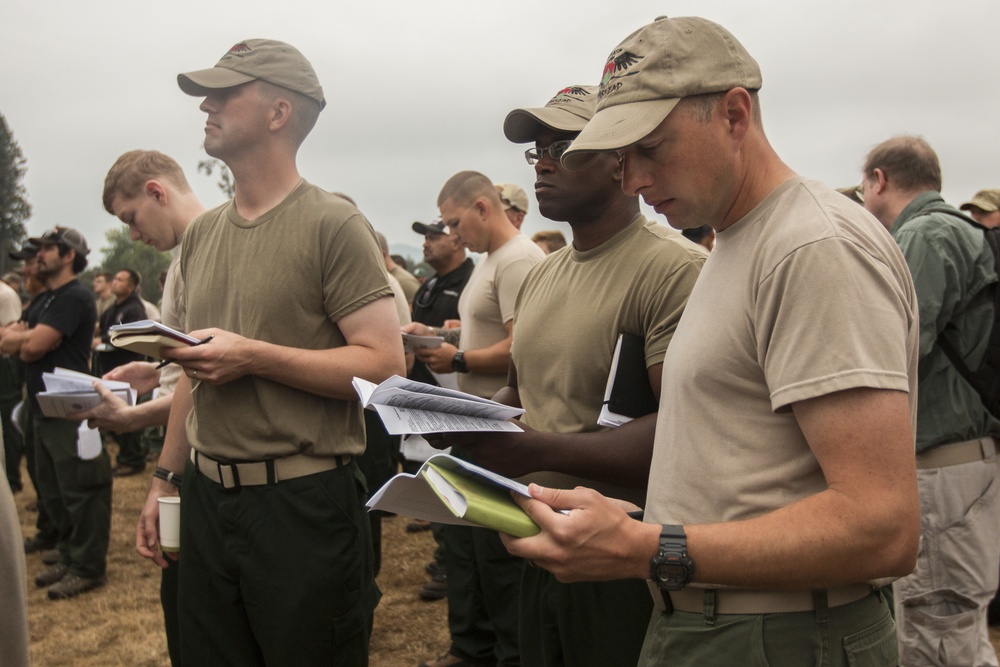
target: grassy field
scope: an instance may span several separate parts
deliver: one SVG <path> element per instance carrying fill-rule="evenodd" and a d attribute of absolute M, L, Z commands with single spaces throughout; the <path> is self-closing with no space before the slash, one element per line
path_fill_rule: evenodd
<path fill-rule="evenodd" d="M 136 554 L 134 547 L 134 526 L 148 490 L 149 476 L 141 475 L 114 480 L 112 531 L 107 587 L 72 600 L 54 602 L 47 599 L 44 589 L 34 587 L 33 578 L 45 568 L 37 554 L 28 557 L 29 593 L 29 614 L 32 664 L 37 667 L 169 667 L 159 594 L 159 569 Z M 445 601 L 427 602 L 417 596 L 426 576 L 423 571 L 435 547 L 430 533 L 406 534 L 406 518 L 397 517 L 383 520 L 383 566 L 378 582 L 384 594 L 375 616 L 375 628 L 371 643 L 371 666 L 376 667 L 413 667 L 423 660 L 444 653 L 449 644 Z M 26 490 L 16 496 L 23 534 L 33 536 L 36 515 L 25 507 L 35 498 L 29 482 Z M 991 627 L 991 638 L 995 648 L 1000 646 L 1000 630 Z"/>

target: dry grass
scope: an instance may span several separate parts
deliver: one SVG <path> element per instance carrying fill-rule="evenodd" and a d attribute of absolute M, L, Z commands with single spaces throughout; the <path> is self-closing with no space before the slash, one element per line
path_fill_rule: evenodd
<path fill-rule="evenodd" d="M 30 646 L 32 663 L 37 667 L 169 667 L 159 594 L 159 569 L 136 554 L 134 547 L 134 526 L 148 490 L 149 476 L 141 475 L 114 480 L 112 531 L 108 569 L 109 582 L 106 587 L 71 600 L 53 602 L 46 598 L 46 589 L 35 588 L 33 578 L 45 568 L 37 554 L 28 556 Z M 406 518 L 383 519 L 383 566 L 378 582 L 384 594 L 375 616 L 375 628 L 371 644 L 372 667 L 412 667 L 422 660 L 442 654 L 448 647 L 445 601 L 425 602 L 416 595 L 427 578 L 423 570 L 435 547 L 430 533 L 406 534 Z M 36 496 L 23 470 L 26 490 L 16 496 L 23 534 L 33 536 L 36 515 L 25 508 Z"/>
<path fill-rule="evenodd" d="M 113 499 L 112 536 L 109 557 L 109 583 L 105 588 L 68 601 L 52 602 L 32 581 L 44 568 L 37 554 L 28 557 L 29 607 L 32 664 L 39 667 L 169 667 L 159 596 L 159 570 L 134 552 L 134 526 L 149 487 L 147 475 L 115 479 Z M 371 644 L 372 667 L 411 667 L 448 649 L 445 601 L 425 602 L 416 595 L 426 578 L 424 567 L 435 547 L 430 533 L 406 534 L 404 517 L 383 520 L 383 566 L 378 582 L 384 594 L 375 616 L 375 629 Z M 35 498 L 24 472 L 27 490 L 16 496 L 23 534 L 33 536 L 36 515 L 25 508 Z M 1000 628 L 989 629 L 994 647 L 1000 649 Z"/>

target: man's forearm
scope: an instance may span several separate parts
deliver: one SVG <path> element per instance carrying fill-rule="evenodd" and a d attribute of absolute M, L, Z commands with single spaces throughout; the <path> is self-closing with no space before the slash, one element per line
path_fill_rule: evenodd
<path fill-rule="evenodd" d="M 260 376 L 312 394 L 344 400 L 357 400 L 357 395 L 351 383 L 355 375 L 378 384 L 394 374 L 405 375 L 405 362 L 400 344 L 397 351 L 392 347 L 382 350 L 356 345 L 351 345 L 325 350 L 306 350 L 275 345 L 259 341 L 251 341 L 252 350 L 249 374 Z"/>
<path fill-rule="evenodd" d="M 531 432 L 537 439 L 537 447 L 533 448 L 531 457 L 532 467 L 539 471 L 552 471 L 633 488 L 646 488 L 648 482 L 656 424 L 655 413 L 634 420 L 618 428 L 587 433 L 555 433 Z"/>
<path fill-rule="evenodd" d="M 192 385 L 187 377 L 182 375 L 178 381 L 174 394 L 159 400 L 169 400 L 169 420 L 163 446 L 157 465 L 176 474 L 182 474 L 185 468 L 186 463 L 190 456 L 190 446 L 186 433 L 186 425 L 187 417 L 193 406 L 193 402 L 191 394 Z"/>

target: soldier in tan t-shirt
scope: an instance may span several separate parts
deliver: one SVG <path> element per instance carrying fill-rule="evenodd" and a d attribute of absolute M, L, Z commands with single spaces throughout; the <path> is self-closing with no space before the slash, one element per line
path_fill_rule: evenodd
<path fill-rule="evenodd" d="M 532 499 L 518 500 L 543 531 L 525 539 L 504 538 L 509 549 L 567 581 L 632 578 L 649 580 L 658 611 L 653 612 L 639 665 L 745 664 L 765 655 L 769 665 L 831 664 L 896 664 L 894 623 L 876 580 L 908 574 L 915 563 L 921 526 L 913 455 L 918 335 L 916 294 L 902 254 L 876 220 L 833 190 L 797 176 L 774 151 L 764 133 L 757 94 L 762 82 L 759 66 L 730 32 L 702 18 L 661 18 L 630 35 L 612 51 L 604 67 L 597 112 L 563 156 L 562 163 L 573 169 L 597 152 L 614 151 L 622 162 L 624 192 L 639 195 L 677 229 L 709 224 L 717 231 L 717 245 L 705 264 L 667 352 L 643 523 L 630 518 L 619 504 L 589 489 L 559 490 L 531 486 Z"/>
<path fill-rule="evenodd" d="M 468 249 L 487 254 L 478 262 L 458 302 L 462 328 L 442 330 L 447 342 L 435 349 L 418 352 L 418 358 L 436 372 L 458 371 L 459 389 L 488 399 L 505 385 L 509 361 L 515 302 L 527 272 L 545 257 L 540 249 L 512 225 L 490 180 L 478 172 L 467 171 L 458 173 L 446 182 L 437 198 L 442 220 Z M 520 664 L 517 635 L 517 604 L 522 561 L 507 553 L 494 530 L 447 525 L 444 530 L 449 608 L 449 626 L 452 642 L 449 652 L 438 659 L 422 663 L 428 667 L 451 665 L 460 660 L 475 663 L 494 663 L 499 666 Z M 437 330 L 421 324 L 413 324 L 403 330 L 425 335 Z M 457 447 L 452 453 L 464 459 L 468 455 Z M 492 636 L 481 629 L 493 625 Z"/>

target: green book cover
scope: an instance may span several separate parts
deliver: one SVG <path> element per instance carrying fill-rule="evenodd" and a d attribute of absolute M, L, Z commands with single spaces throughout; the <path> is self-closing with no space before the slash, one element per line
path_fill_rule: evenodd
<path fill-rule="evenodd" d="M 429 462 L 419 471 L 431 488 L 454 515 L 482 526 L 518 537 L 528 537 L 539 533 L 540 529 L 520 507 L 516 504 L 507 491 L 477 480 L 462 474 Z"/>

